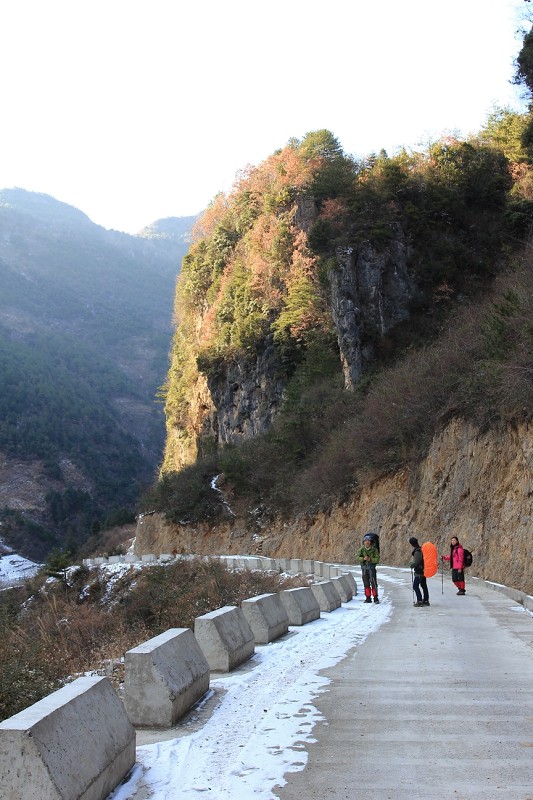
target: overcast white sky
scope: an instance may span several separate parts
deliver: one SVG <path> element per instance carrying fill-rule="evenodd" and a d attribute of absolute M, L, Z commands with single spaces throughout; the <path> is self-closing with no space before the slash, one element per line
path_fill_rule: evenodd
<path fill-rule="evenodd" d="M 516 33 L 525 6 L 522 0 L 456 0 L 433 2 L 426 0 L 268 0 L 45 0 L 14 0 L 3 5 L 0 32 L 0 188 L 19 187 L 49 194 L 82 210 L 97 224 L 132 233 L 160 217 L 192 215 L 203 209 L 219 190 L 228 191 L 238 170 L 249 164 L 258 164 L 291 138 L 325 127 L 333 132 L 346 152 L 361 156 L 385 148 L 391 155 L 398 146 L 414 147 L 452 129 L 466 134 L 480 129 L 494 104 L 519 107 L 518 93 L 510 83 L 522 39 Z"/>

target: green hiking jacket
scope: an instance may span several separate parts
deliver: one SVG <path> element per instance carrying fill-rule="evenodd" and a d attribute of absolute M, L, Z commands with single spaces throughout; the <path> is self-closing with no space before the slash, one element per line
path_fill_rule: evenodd
<path fill-rule="evenodd" d="M 356 559 L 359 560 L 362 565 L 368 563 L 374 564 L 375 565 L 379 563 L 380 555 L 379 550 L 373 545 L 369 548 L 367 548 L 363 545 L 362 545 L 356 555 Z M 366 555 L 370 556 L 370 562 L 364 561 L 364 556 Z"/>

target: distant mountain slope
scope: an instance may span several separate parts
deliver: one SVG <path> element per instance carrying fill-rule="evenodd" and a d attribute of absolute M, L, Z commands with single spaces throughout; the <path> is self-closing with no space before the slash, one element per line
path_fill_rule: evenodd
<path fill-rule="evenodd" d="M 12 506 L 3 492 L 3 534 L 19 545 L 27 538 L 31 556 L 40 558 L 50 543 L 62 543 L 67 535 L 79 543 L 116 508 L 134 505 L 139 488 L 152 480 L 160 460 L 164 439 L 164 417 L 155 400 L 156 390 L 164 382 L 171 338 L 171 320 L 175 281 L 188 246 L 188 236 L 195 217 L 155 221 L 136 237 L 103 229 L 78 210 L 45 195 L 12 189 L 0 191 L 0 448 L 4 470 L 11 463 L 32 462 L 40 484 L 32 507 L 28 491 L 23 502 Z M 69 490 L 83 493 L 79 497 L 65 496 Z M 36 525 L 29 537 L 23 533 Z M 49 476 L 42 486 L 42 473 Z"/>
<path fill-rule="evenodd" d="M 142 238 L 165 240 L 169 242 L 189 244 L 191 237 L 191 230 L 195 222 L 199 215 L 184 217 L 171 217 L 158 220 L 152 223 L 139 231 L 137 235 Z"/>

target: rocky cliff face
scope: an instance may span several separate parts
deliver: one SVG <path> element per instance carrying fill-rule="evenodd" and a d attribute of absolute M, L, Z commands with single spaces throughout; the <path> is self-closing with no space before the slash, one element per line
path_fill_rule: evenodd
<path fill-rule="evenodd" d="M 378 251 L 367 242 L 337 251 L 337 268 L 332 270 L 330 278 L 332 316 L 336 328 L 346 388 L 353 388 L 372 359 L 375 339 L 385 335 L 399 322 L 409 317 L 408 307 L 415 291 L 413 280 L 409 273 L 408 262 L 411 248 L 399 225 L 394 225 L 394 238 L 386 249 Z"/>
<path fill-rule="evenodd" d="M 455 535 L 474 553 L 474 562 L 469 574 L 533 593 L 533 427 L 527 425 L 507 426 L 485 433 L 456 419 L 434 440 L 427 457 L 414 472 L 401 472 L 364 487 L 346 503 L 336 507 L 329 513 L 290 522 L 261 523 L 261 514 L 247 510 L 214 526 L 205 524 L 198 527 L 167 525 L 156 514 L 139 519 L 135 545 L 137 553 L 181 551 L 208 554 L 256 553 L 259 546 L 263 555 L 351 562 L 364 532 L 374 530 L 380 533 L 383 563 L 406 566 L 410 559 L 409 536 L 436 541 L 441 553 L 448 553 L 450 536 Z"/>
<path fill-rule="evenodd" d="M 270 332 L 254 356 L 238 356 L 222 363 L 207 376 L 200 374 L 189 392 L 190 408 L 187 425 L 182 428 L 168 427 L 164 471 L 181 468 L 192 461 L 208 447 L 237 443 L 267 431 L 282 403 L 288 376 Z M 400 226 L 395 225 L 393 238 L 387 247 L 377 250 L 367 242 L 337 251 L 336 266 L 330 273 L 331 315 L 335 326 L 346 387 L 350 389 L 355 386 L 372 360 L 376 343 L 398 323 L 409 316 L 409 305 L 417 289 L 408 268 L 410 246 Z M 296 216 L 303 231 L 309 229 L 315 216 L 314 204 L 300 202 Z M 197 327 L 201 327 L 203 310 L 199 308 Z"/>
<path fill-rule="evenodd" d="M 260 352 L 253 358 L 245 358 L 225 364 L 223 370 L 215 376 L 208 378 L 208 385 L 213 404 L 209 428 L 215 433 L 217 444 L 236 443 L 267 431 L 282 400 L 285 381 L 278 354 L 273 344 L 273 338 L 269 336 Z"/>
<path fill-rule="evenodd" d="M 214 446 L 234 444 L 267 431 L 275 414 L 280 407 L 286 382 L 277 352 L 273 345 L 272 337 L 268 337 L 262 349 L 253 357 L 244 357 L 225 363 L 213 374 L 207 377 L 200 373 L 190 390 L 188 423 L 186 427 L 167 425 L 167 434 L 164 464 L 164 471 L 179 469 L 190 463 Z"/>

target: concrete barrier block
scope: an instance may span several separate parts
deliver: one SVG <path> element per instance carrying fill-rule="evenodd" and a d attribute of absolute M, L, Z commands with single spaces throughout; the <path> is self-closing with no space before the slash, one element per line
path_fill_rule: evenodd
<path fill-rule="evenodd" d="M 223 561 L 225 565 L 226 569 L 230 570 L 231 571 L 237 570 L 239 568 L 238 559 L 235 557 L 229 556 L 231 557 L 224 557 Z"/>
<path fill-rule="evenodd" d="M 156 558 L 155 554 L 143 554 L 141 557 L 141 561 L 147 563 L 156 562 Z"/>
<path fill-rule="evenodd" d="M 136 734 L 118 696 L 107 678 L 97 676 L 79 678 L 26 709 L 0 723 L 0 797 L 10 800 L 79 800 L 104 800 L 120 783 L 134 765 L 136 756 Z"/>
<path fill-rule="evenodd" d="M 351 572 L 344 572 L 343 575 L 349 583 L 352 589 L 353 596 L 357 595 L 358 592 L 357 585 L 354 574 Z"/>
<path fill-rule="evenodd" d="M 315 596 L 310 587 L 298 587 L 286 590 L 282 590 L 279 594 L 288 616 L 289 621 L 289 625 L 297 626 L 306 624 L 311 621 L 320 618 L 320 606 Z"/>
<path fill-rule="evenodd" d="M 290 571 L 294 573 L 298 574 L 303 572 L 303 560 L 301 559 L 290 559 Z"/>
<path fill-rule="evenodd" d="M 353 596 L 353 592 L 351 586 L 348 582 L 345 577 L 341 575 L 330 579 L 339 594 L 342 603 L 349 602 Z"/>
<path fill-rule="evenodd" d="M 289 572 L 290 570 L 290 559 L 282 558 L 278 559 L 276 559 L 277 566 L 281 571 L 285 572 Z"/>
<path fill-rule="evenodd" d="M 254 634 L 256 644 L 265 644 L 285 634 L 288 630 L 288 615 L 282 603 L 278 593 L 270 593 L 247 599 L 241 603 L 242 610 Z"/>
<path fill-rule="evenodd" d="M 261 565 L 260 569 L 267 571 L 271 570 L 278 571 L 278 566 L 276 560 L 277 559 L 261 556 L 259 560 Z"/>
<path fill-rule="evenodd" d="M 339 577 L 346 589 L 348 597 L 348 601 L 352 599 L 354 595 L 353 584 L 349 579 L 348 575 L 345 573 L 343 571 Z"/>
<path fill-rule="evenodd" d="M 315 560 L 314 565 L 315 563 L 314 575 L 318 577 L 323 577 L 324 563 L 325 562 L 317 561 Z"/>
<path fill-rule="evenodd" d="M 303 570 L 304 574 L 308 575 L 310 574 L 314 574 L 315 567 L 315 563 L 314 560 L 308 560 L 304 559 L 303 562 Z"/>
<path fill-rule="evenodd" d="M 112 555 L 114 556 L 109 556 L 109 562 L 110 564 L 119 563 L 123 563 L 125 559 L 125 555 Z"/>
<path fill-rule="evenodd" d="M 319 604 L 321 612 L 326 612 L 328 613 L 340 607 L 341 605 L 341 599 L 336 589 L 331 581 L 322 581 L 311 585 L 311 588 Z"/>
<path fill-rule="evenodd" d="M 170 728 L 209 689 L 209 666 L 191 629 L 187 628 L 176 628 L 169 630 L 126 652 L 125 657 L 124 700 L 125 707 L 132 724 L 138 727 Z"/>
<path fill-rule="evenodd" d="M 228 672 L 252 656 L 255 650 L 255 636 L 243 613 L 242 609 L 234 606 L 226 606 L 196 618 L 194 625 L 194 635 L 209 665 L 210 670 L 216 672 Z"/>
<path fill-rule="evenodd" d="M 136 554 L 126 554 L 124 559 L 126 564 L 127 563 L 136 563 L 140 560 Z"/>
<path fill-rule="evenodd" d="M 257 556 L 246 556 L 246 558 L 243 558 L 243 565 L 245 569 L 262 569 L 263 567 L 261 563 L 261 559 Z"/>

